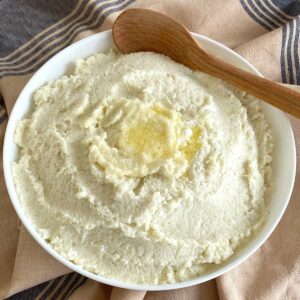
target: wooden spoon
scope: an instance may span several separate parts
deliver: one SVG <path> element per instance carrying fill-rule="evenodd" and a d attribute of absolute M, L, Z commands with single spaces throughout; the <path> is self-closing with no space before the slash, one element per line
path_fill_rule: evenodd
<path fill-rule="evenodd" d="M 142 51 L 149 51 L 163 54 L 168 56 L 172 59 L 194 70 L 198 70 L 223 80 L 236 87 L 290 114 L 300 118 L 300 93 L 271 81 L 235 67 L 212 55 L 203 50 L 200 44 L 196 42 L 187 29 L 181 24 L 166 15 L 153 11 L 145 9 L 129 9 L 120 14 L 114 23 L 112 32 L 114 41 L 118 49 L 125 54 Z"/>

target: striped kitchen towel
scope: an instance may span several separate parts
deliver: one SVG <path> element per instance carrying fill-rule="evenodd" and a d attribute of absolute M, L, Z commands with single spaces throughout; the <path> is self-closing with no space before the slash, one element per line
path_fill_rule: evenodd
<path fill-rule="evenodd" d="M 129 7 L 141 7 L 160 11 L 169 15 L 186 25 L 188 29 L 208 36 L 230 47 L 246 58 L 267 78 L 295 86 L 300 85 L 299 41 L 300 23 L 300 0 L 294 0 L 164 0 L 47 0 L 0 0 L 0 140 L 2 144 L 9 114 L 19 93 L 33 73 L 52 56 L 73 42 L 94 33 L 109 29 L 117 15 L 123 10 Z M 143 299 L 151 300 L 168 299 L 229 299 L 233 300 L 250 299 L 300 299 L 300 217 L 300 178 L 297 177 L 292 199 L 285 215 L 276 230 L 264 245 L 248 260 L 230 272 L 212 281 L 196 286 L 175 291 L 155 292 L 147 292 L 123 290 L 95 282 L 71 271 L 53 259 L 38 246 L 19 222 L 7 194 L 1 167 L 0 183 L 0 298 L 21 299 Z M 300 138 L 300 121 L 290 117 L 298 145 Z"/>

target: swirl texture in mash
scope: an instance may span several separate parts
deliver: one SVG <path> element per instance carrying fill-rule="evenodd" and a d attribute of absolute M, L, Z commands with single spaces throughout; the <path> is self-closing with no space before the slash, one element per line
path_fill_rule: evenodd
<path fill-rule="evenodd" d="M 271 134 L 258 101 L 242 92 L 231 88 L 221 81 L 199 72 L 194 72 L 161 55 L 150 53 L 139 53 L 128 55 L 120 55 L 112 51 L 107 54 L 98 54 L 77 62 L 74 75 L 61 78 L 38 89 L 34 96 L 34 107 L 32 115 L 18 124 L 15 135 L 16 142 L 21 148 L 19 160 L 13 164 L 14 181 L 22 206 L 43 238 L 57 251 L 71 261 L 94 273 L 126 282 L 156 284 L 177 282 L 195 277 L 229 258 L 238 247 L 248 242 L 264 221 L 267 213 L 273 146 Z"/>

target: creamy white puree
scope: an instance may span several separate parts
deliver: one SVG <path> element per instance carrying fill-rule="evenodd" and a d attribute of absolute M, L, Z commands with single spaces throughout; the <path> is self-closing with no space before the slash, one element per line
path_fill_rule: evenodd
<path fill-rule="evenodd" d="M 194 277 L 229 258 L 239 246 L 248 242 L 266 218 L 273 152 L 272 136 L 258 100 L 232 88 L 221 81 L 182 66 L 161 55 L 150 53 L 120 55 L 112 51 L 107 54 L 98 54 L 77 62 L 74 75 L 61 78 L 38 89 L 34 96 L 34 106 L 32 116 L 19 122 L 14 137 L 21 150 L 20 158 L 13 166 L 14 181 L 21 204 L 36 228 L 55 250 L 71 261 L 94 273 L 125 282 L 156 284 L 177 282 Z"/>

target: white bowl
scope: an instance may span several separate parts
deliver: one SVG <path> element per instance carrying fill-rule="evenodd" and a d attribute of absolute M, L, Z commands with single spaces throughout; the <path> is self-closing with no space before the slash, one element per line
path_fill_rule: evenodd
<path fill-rule="evenodd" d="M 143 285 L 123 283 L 115 280 L 96 275 L 85 270 L 69 261 L 52 249 L 46 241 L 42 239 L 20 206 L 14 185 L 11 169 L 12 162 L 16 160 L 18 153 L 18 148 L 13 139 L 15 125 L 18 120 L 22 119 L 29 113 L 32 101 L 32 96 L 35 90 L 50 80 L 54 80 L 71 71 L 77 59 L 87 57 L 97 52 L 103 52 L 114 46 L 112 39 L 111 30 L 88 37 L 73 44 L 57 54 L 41 67 L 29 81 L 19 96 L 10 116 L 5 135 L 3 160 L 5 180 L 10 198 L 17 213 L 26 228 L 35 240 L 51 255 L 64 265 L 81 274 L 94 280 L 118 287 L 139 290 L 166 290 L 186 287 L 204 282 L 219 276 L 235 267 L 256 251 L 266 240 L 275 228 L 282 216 L 289 201 L 293 187 L 295 175 L 296 163 L 295 143 L 291 126 L 287 117 L 279 110 L 263 102 L 263 108 L 274 135 L 276 153 L 273 178 L 274 182 L 271 200 L 269 217 L 262 229 L 251 241 L 247 246 L 239 250 L 229 259 L 209 272 L 193 279 L 177 283 L 165 285 Z M 200 41 L 202 46 L 210 52 L 239 67 L 261 76 L 259 72 L 243 58 L 231 50 L 219 43 L 201 35 L 193 34 L 196 39 Z"/>

